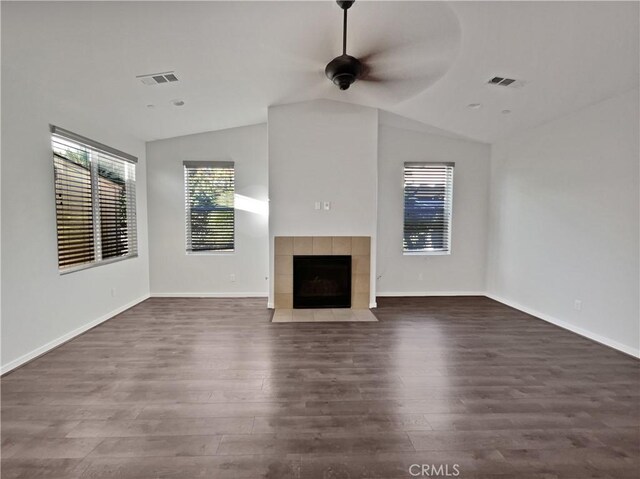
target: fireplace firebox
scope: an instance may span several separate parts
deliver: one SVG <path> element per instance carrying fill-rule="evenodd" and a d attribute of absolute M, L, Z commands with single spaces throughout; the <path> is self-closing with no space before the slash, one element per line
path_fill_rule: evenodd
<path fill-rule="evenodd" d="M 321 255 L 305 256 L 295 255 L 293 259 L 293 307 L 298 309 L 303 308 L 351 308 L 351 256 L 343 255 Z"/>

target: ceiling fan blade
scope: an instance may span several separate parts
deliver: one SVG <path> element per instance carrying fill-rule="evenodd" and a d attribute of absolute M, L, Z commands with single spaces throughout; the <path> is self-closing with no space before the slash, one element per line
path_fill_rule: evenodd
<path fill-rule="evenodd" d="M 435 62 L 446 68 L 452 61 L 451 50 L 454 46 L 448 40 L 436 37 L 426 41 L 422 39 L 416 42 L 406 41 L 391 43 L 386 46 L 374 47 L 361 54 L 354 50 L 354 56 L 358 57 L 374 74 L 382 71 L 397 70 L 403 68 L 409 68 L 413 71 L 421 71 L 425 69 L 430 69 L 430 65 Z"/>
<path fill-rule="evenodd" d="M 367 101 L 372 106 L 386 105 L 389 107 L 400 104 L 417 96 L 425 90 L 424 84 L 428 82 L 421 78 L 413 78 L 415 79 L 401 80 L 367 81 L 354 85 L 353 89 L 358 88 L 358 94 Z"/>
<path fill-rule="evenodd" d="M 459 20 L 450 8 L 442 2 L 403 2 L 403 8 L 399 9 L 390 2 L 366 2 L 358 6 L 360 15 L 368 17 L 366 22 L 356 22 L 353 29 L 355 41 L 351 43 L 350 54 L 373 65 L 401 64 L 437 58 L 445 52 L 447 56 L 457 53 L 459 45 L 459 35 L 460 27 Z"/>
<path fill-rule="evenodd" d="M 295 87 L 287 91 L 286 94 L 282 94 L 272 98 L 270 104 L 272 105 L 290 103 L 312 100 L 325 96 L 330 93 L 335 87 L 327 79 L 323 72 L 317 71 L 299 72 L 296 76 Z"/>
<path fill-rule="evenodd" d="M 414 71 L 411 66 L 396 69 L 392 71 L 374 71 L 359 80 L 360 84 L 355 87 L 367 88 L 367 92 L 374 93 L 381 99 L 397 104 L 413 98 L 419 95 L 430 87 L 442 77 L 442 72 L 446 70 L 440 62 L 433 61 Z"/>
<path fill-rule="evenodd" d="M 386 78 L 375 75 L 367 74 L 368 75 L 364 75 L 357 81 L 372 83 L 378 83 L 385 82 L 391 80 L 388 78 Z"/>
<path fill-rule="evenodd" d="M 437 81 L 447 71 L 448 63 L 440 60 L 433 59 L 419 64 L 410 64 L 394 67 L 396 68 L 377 68 L 367 65 L 366 75 L 363 75 L 360 80 L 366 82 L 385 82 L 412 81 L 419 78 L 423 83 L 425 89 Z"/>

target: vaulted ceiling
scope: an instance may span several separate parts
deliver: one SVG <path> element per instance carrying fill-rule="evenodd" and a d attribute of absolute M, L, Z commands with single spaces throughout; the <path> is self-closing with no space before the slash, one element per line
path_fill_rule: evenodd
<path fill-rule="evenodd" d="M 313 2 L 2 2 L 2 68 L 66 103 L 96 112 L 107 123 L 117 124 L 144 141 L 264 122 L 269 105 L 321 98 L 338 100 L 376 107 L 449 132 L 489 143 L 639 85 L 638 2 L 372 2 L 360 0 L 349 10 L 349 53 L 355 56 L 369 56 L 373 75 L 389 78 L 394 81 L 379 83 L 356 82 L 348 91 L 341 92 L 324 77 L 324 65 L 341 51 L 342 12 L 332 0 Z M 146 87 L 135 76 L 175 70 L 179 82 Z M 522 89 L 487 85 L 487 80 L 496 75 L 526 81 Z M 184 106 L 174 107 L 173 100 L 184 100 Z M 467 107 L 479 102 L 480 108 Z"/>

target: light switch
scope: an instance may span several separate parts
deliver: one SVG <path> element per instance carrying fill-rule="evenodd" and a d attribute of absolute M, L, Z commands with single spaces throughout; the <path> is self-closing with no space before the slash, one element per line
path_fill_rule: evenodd
<path fill-rule="evenodd" d="M 320 210 L 321 208 L 321 202 L 317 201 L 315 203 L 315 210 Z"/>

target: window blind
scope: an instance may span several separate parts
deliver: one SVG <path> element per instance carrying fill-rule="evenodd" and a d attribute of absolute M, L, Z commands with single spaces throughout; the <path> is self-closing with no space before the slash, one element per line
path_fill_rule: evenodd
<path fill-rule="evenodd" d="M 188 252 L 221 251 L 235 251 L 235 214 L 234 201 L 235 183 L 234 162 L 213 162 L 193 161 L 184 163 L 186 218 L 186 240 Z"/>
<path fill-rule="evenodd" d="M 80 143 L 78 135 L 62 135 L 67 131 L 51 126 L 54 167 L 58 253 L 58 263 L 60 271 L 67 272 L 105 262 L 137 256 L 137 234 L 135 210 L 136 205 L 135 188 L 135 165 L 128 154 L 127 159 L 116 156 L 112 153 L 89 143 Z"/>
<path fill-rule="evenodd" d="M 403 248 L 406 253 L 423 253 L 446 254 L 450 252 L 453 180 L 454 163 L 404 163 L 404 225 Z"/>
<path fill-rule="evenodd" d="M 59 268 L 63 269 L 71 266 L 93 262 L 95 258 L 94 224 L 92 192 L 91 169 L 88 152 L 84 149 L 76 145 L 67 144 L 54 140 L 54 157 L 58 258 Z"/>
<path fill-rule="evenodd" d="M 136 253 L 137 237 L 136 228 L 131 227 L 135 222 L 135 214 L 136 196 L 134 184 L 135 178 L 135 170 L 132 164 L 116 159 L 98 155 L 98 191 L 100 210 L 100 226 L 102 259 L 114 258 Z"/>

